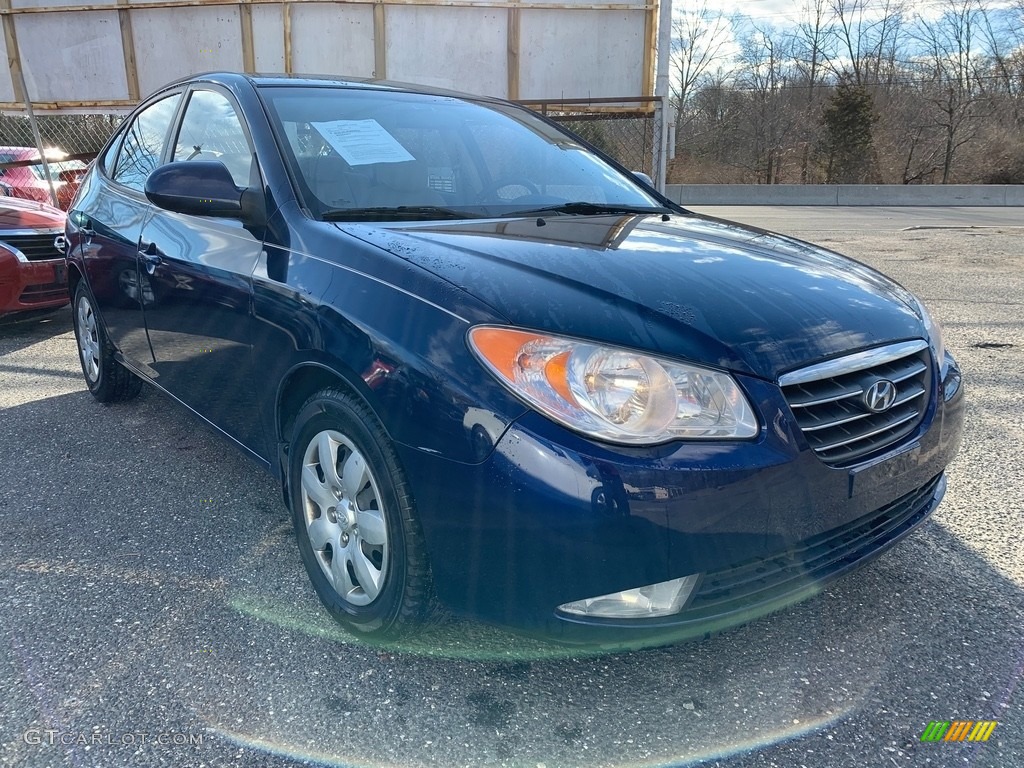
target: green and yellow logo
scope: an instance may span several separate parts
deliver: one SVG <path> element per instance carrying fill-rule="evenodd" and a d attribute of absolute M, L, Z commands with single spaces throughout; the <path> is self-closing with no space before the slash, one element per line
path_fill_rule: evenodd
<path fill-rule="evenodd" d="M 957 742 L 968 741 L 976 742 L 981 741 L 987 741 L 997 725 L 997 721 L 931 721 L 921 735 L 920 740 L 924 742 L 953 741 Z"/>

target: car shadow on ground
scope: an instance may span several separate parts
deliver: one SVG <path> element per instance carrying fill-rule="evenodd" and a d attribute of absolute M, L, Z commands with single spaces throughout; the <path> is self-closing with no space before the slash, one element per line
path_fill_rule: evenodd
<path fill-rule="evenodd" d="M 37 315 L 21 316 L 16 313 L 0 318 L 0 356 L 20 350 L 51 337 L 73 330 L 70 306 Z"/>

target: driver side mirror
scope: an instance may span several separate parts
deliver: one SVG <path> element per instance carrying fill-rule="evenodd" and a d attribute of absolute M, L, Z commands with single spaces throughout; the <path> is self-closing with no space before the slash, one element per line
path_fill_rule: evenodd
<path fill-rule="evenodd" d="M 632 174 L 639 180 L 648 186 L 654 189 L 654 183 L 651 177 L 647 174 L 641 171 L 632 171 Z"/>
<path fill-rule="evenodd" d="M 218 161 L 178 161 L 161 166 L 151 173 L 145 182 L 145 193 L 148 199 L 159 207 L 169 211 L 193 215 L 243 219 L 242 195 L 246 190 L 236 186 L 226 166 Z"/>

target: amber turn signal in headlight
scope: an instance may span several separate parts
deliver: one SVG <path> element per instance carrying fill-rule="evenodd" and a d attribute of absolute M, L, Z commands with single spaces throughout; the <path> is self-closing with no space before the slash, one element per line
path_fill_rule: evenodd
<path fill-rule="evenodd" d="M 570 428 L 599 439 L 626 444 L 656 444 L 678 439 L 744 439 L 756 436 L 758 429 L 754 412 L 731 375 L 694 365 L 657 358 L 626 349 L 606 346 L 586 341 L 505 327 L 477 326 L 469 331 L 469 344 L 484 364 L 507 387 L 539 411 Z"/>

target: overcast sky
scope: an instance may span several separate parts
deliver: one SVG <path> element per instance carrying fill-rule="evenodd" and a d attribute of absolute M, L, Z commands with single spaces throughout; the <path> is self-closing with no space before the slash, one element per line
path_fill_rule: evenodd
<path fill-rule="evenodd" d="M 806 4 L 801 0 L 707 0 L 708 7 L 729 16 L 736 14 L 776 26 L 786 26 L 794 23 L 799 18 L 801 9 Z M 906 4 L 908 14 L 931 18 L 940 15 L 950 4 L 950 0 L 909 0 Z M 678 11 L 686 8 L 699 6 L 702 0 L 672 0 L 674 10 Z M 984 5 L 991 10 L 1009 8 L 1013 4 L 1011 0 L 987 0 Z M 875 10 L 880 14 L 887 4 L 885 0 L 865 0 L 864 4 Z"/>
<path fill-rule="evenodd" d="M 674 14 L 691 12 L 705 4 L 712 13 L 720 13 L 732 22 L 724 33 L 727 39 L 718 62 L 726 66 L 740 54 L 739 39 L 749 31 L 749 26 L 742 21 L 747 20 L 770 34 L 774 30 L 783 31 L 793 26 L 804 17 L 802 11 L 813 0 L 672 0 Z M 917 18 L 933 21 L 952 5 L 959 5 L 964 0 L 909 0 L 904 4 L 908 23 Z M 996 28 L 1010 24 L 1017 25 L 1017 40 L 1024 38 L 1024 30 L 1020 30 L 1020 16 L 1018 11 L 1009 10 L 1016 4 L 1011 0 L 980 0 L 991 13 L 990 17 Z M 884 15 L 886 7 L 893 8 L 897 0 L 863 0 L 863 5 L 868 9 L 865 20 L 870 22 L 872 14 L 879 18 Z M 856 0 L 845 0 L 848 6 L 853 6 Z"/>

